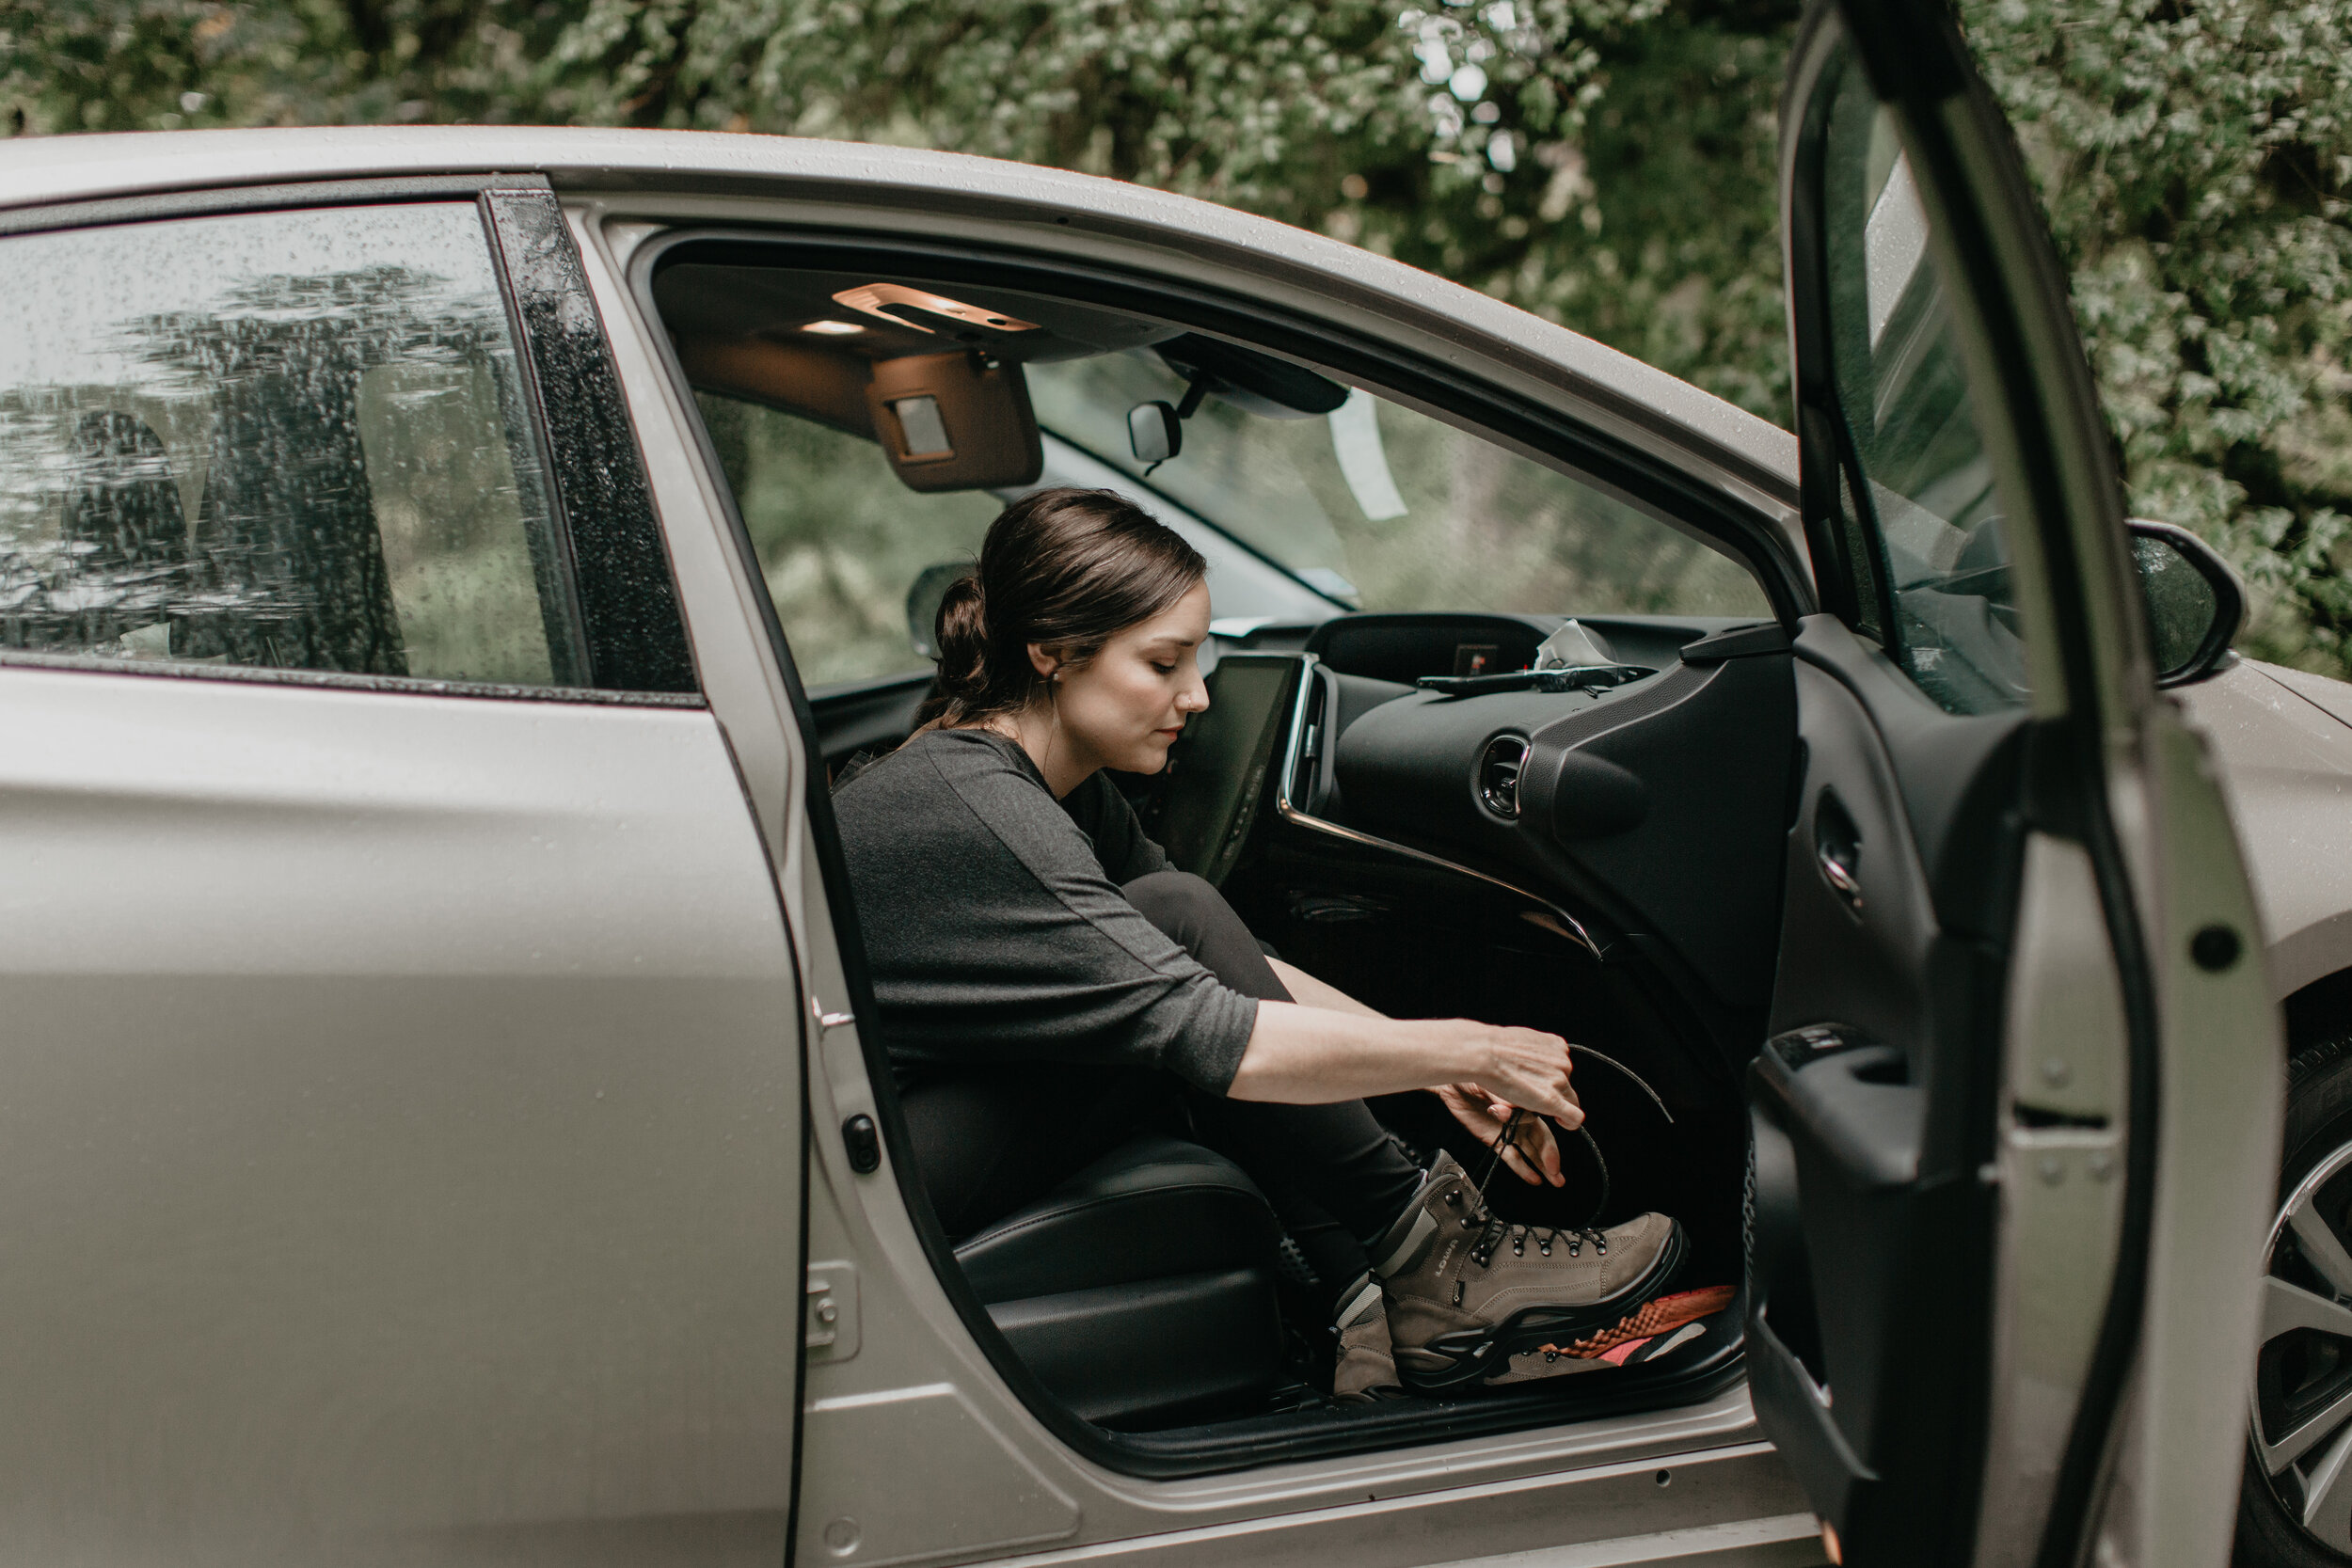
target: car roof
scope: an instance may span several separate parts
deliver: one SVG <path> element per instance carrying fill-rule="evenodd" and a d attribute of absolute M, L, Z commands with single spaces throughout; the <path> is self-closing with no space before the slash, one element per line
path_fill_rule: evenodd
<path fill-rule="evenodd" d="M 1710 460 L 1772 507 L 1793 544 L 1797 447 L 1789 432 L 1652 367 L 1476 291 L 1319 234 L 1216 204 L 1104 178 L 953 152 L 749 134 L 569 127 L 364 126 L 83 135 L 16 138 L 0 171 L 0 211 L 240 185 L 463 174 L 544 174 L 558 191 L 576 196 L 652 193 L 754 196 L 861 207 L 921 207 L 925 214 L 1055 222 L 1075 240 L 1090 234 L 1179 247 L 1248 273 L 1316 283 L 1357 311 L 1414 319 L 1444 340 L 1499 356 L 1531 377 L 1558 385 L 1565 369 L 1580 402 Z"/>

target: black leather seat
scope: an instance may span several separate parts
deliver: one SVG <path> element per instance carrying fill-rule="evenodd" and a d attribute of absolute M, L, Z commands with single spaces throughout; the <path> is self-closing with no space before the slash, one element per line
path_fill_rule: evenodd
<path fill-rule="evenodd" d="M 1279 1228 L 1264 1197 L 1239 1166 L 1204 1148 L 1151 1134 L 1122 1145 L 1041 1198 L 975 1234 L 955 1247 L 971 1285 L 1030 1371 L 1077 1415 L 1106 1425 L 1137 1428 L 1247 1411 L 1274 1386 L 1283 1347 L 1275 1284 Z"/>

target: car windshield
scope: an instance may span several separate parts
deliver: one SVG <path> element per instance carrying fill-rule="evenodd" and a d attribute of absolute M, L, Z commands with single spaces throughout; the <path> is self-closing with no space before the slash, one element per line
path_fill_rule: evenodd
<path fill-rule="evenodd" d="M 1126 414 L 1140 402 L 1182 403 L 1187 385 L 1153 350 L 1141 349 L 1026 366 L 1029 391 L 1041 426 L 1154 489 L 1339 602 L 1367 610 L 1574 613 L 1770 614 L 1763 594 L 1746 569 L 1694 536 L 1581 482 L 1422 414 L 1356 389 L 1329 415 L 1279 418 L 1210 395 L 1184 423 L 1181 452 L 1155 467 L 1134 457 Z"/>

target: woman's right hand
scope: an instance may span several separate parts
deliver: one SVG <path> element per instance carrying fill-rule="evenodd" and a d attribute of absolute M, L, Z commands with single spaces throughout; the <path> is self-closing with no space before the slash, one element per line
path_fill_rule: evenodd
<path fill-rule="evenodd" d="M 1551 1118 L 1565 1130 L 1581 1126 L 1584 1115 L 1571 1084 L 1572 1065 L 1568 1043 L 1560 1037 L 1531 1029 L 1458 1020 L 1458 1026 L 1466 1032 L 1465 1042 L 1480 1063 L 1470 1075 L 1497 1098 Z"/>

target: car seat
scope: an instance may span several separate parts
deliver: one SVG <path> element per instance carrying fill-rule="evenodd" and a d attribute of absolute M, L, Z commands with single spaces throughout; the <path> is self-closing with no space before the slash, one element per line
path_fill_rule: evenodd
<path fill-rule="evenodd" d="M 1276 1288 L 1280 1228 L 1263 1195 L 1234 1163 L 1198 1145 L 1149 1133 L 1122 1144 L 1041 1197 L 971 1235 L 954 1248 L 973 1290 L 1031 1373 L 1077 1415 L 1094 1422 L 1132 1430 L 1248 1412 L 1262 1402 L 1280 1372 L 1283 1340 Z"/>

